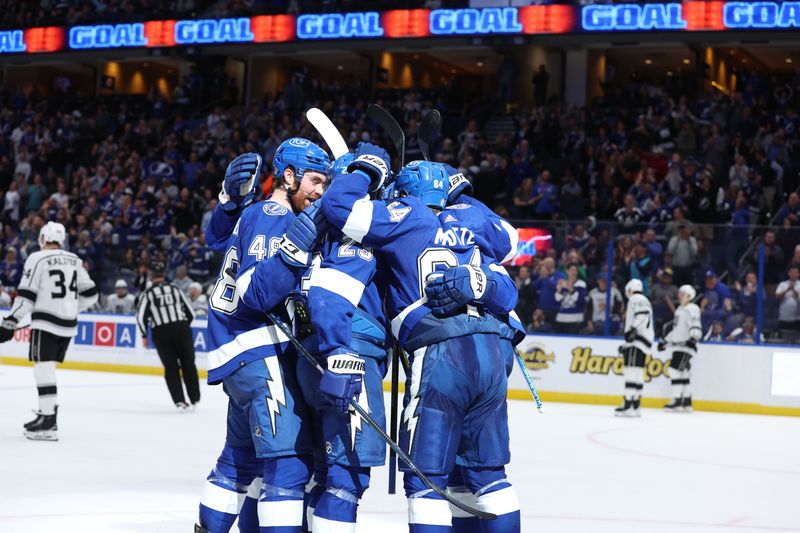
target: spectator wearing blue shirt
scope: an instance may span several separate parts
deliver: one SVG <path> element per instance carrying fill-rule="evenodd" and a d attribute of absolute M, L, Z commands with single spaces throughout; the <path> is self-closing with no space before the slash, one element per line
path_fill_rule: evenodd
<path fill-rule="evenodd" d="M 709 269 L 705 274 L 705 282 L 704 299 L 707 301 L 706 306 L 710 306 L 712 308 L 717 308 L 722 307 L 722 303 L 725 298 L 731 298 L 731 293 L 729 287 L 724 283 L 718 280 L 716 273 Z"/>
<path fill-rule="evenodd" d="M 755 272 L 751 271 L 746 274 L 744 285 L 737 280 L 734 286 L 734 298 L 739 308 L 745 316 L 754 316 L 757 314 L 758 284 L 757 276 Z"/>
<path fill-rule="evenodd" d="M 6 287 L 17 287 L 20 283 L 23 267 L 22 263 L 18 259 L 17 251 L 14 247 L 9 247 L 6 252 L 5 259 L 0 264 L 0 283 Z"/>
<path fill-rule="evenodd" d="M 643 242 L 646 249 L 646 253 L 655 269 L 661 268 L 663 264 L 663 254 L 664 252 L 663 245 L 656 240 L 657 235 L 655 230 L 652 228 L 648 228 L 645 232 L 643 238 Z"/>
<path fill-rule="evenodd" d="M 751 221 L 751 213 L 747 205 L 746 199 L 741 195 L 736 199 L 735 210 L 732 216 L 732 226 L 729 232 L 726 244 L 726 252 L 725 263 L 728 270 L 734 277 L 737 277 L 739 260 L 748 245 L 750 225 Z"/>
<path fill-rule="evenodd" d="M 543 311 L 548 322 L 553 323 L 560 308 L 560 303 L 556 301 L 556 288 L 559 282 L 565 279 L 564 273 L 556 270 L 554 258 L 548 257 L 541 262 L 539 273 L 539 277 L 534 283 L 534 288 L 538 295 L 538 308 Z"/>
<path fill-rule="evenodd" d="M 534 203 L 534 209 L 533 207 L 534 218 L 542 220 L 551 220 L 557 209 L 557 204 L 558 188 L 550 182 L 550 170 L 543 170 L 540 176 L 537 184 L 533 187 Z"/>
<path fill-rule="evenodd" d="M 566 269 L 567 277 L 558 281 L 554 298 L 559 305 L 559 310 L 556 316 L 556 332 L 567 334 L 577 334 L 581 331 L 583 324 L 587 287 L 585 282 L 578 278 L 578 266 L 572 262 Z"/>

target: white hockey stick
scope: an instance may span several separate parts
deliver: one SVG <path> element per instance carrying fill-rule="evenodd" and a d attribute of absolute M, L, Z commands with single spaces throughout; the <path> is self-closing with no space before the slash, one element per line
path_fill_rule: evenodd
<path fill-rule="evenodd" d="M 308 120 L 314 127 L 323 139 L 330 149 L 335 160 L 350 151 L 343 137 L 331 120 L 319 108 L 310 108 L 306 114 Z"/>

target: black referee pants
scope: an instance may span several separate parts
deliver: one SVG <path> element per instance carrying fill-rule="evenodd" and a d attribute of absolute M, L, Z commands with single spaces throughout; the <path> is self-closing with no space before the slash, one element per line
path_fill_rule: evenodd
<path fill-rule="evenodd" d="M 200 393 L 198 376 L 195 364 L 195 354 L 189 322 L 176 322 L 152 328 L 152 337 L 160 359 L 165 369 L 165 378 L 172 400 L 176 403 L 186 401 L 184 395 L 180 377 L 182 372 L 184 382 L 190 403 L 197 403 L 200 399 Z"/>

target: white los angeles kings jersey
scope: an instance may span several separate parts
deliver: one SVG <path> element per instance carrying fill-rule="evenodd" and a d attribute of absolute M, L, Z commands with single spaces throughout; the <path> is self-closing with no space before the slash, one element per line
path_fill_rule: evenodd
<path fill-rule="evenodd" d="M 98 300 L 98 289 L 82 265 L 82 261 L 76 254 L 60 249 L 37 251 L 28 257 L 25 263 L 22 277 L 12 309 L 11 315 L 19 321 L 31 311 L 31 328 L 41 330 L 64 337 L 73 337 L 77 332 L 77 319 L 78 313 L 92 306 Z"/>
<path fill-rule="evenodd" d="M 679 306 L 675 311 L 673 327 L 665 339 L 669 344 L 673 346 L 673 351 L 678 351 L 696 355 L 696 349 L 686 346 L 685 343 L 691 339 L 698 341 L 702 336 L 702 326 L 700 308 L 692 302 L 685 306 Z"/>
<path fill-rule="evenodd" d="M 634 347 L 647 354 L 651 352 L 654 339 L 653 309 L 651 304 L 647 297 L 640 293 L 634 293 L 628 301 L 624 330 L 625 334 L 631 330 L 635 330 L 635 336 L 633 341 L 624 343 L 624 347 Z"/>

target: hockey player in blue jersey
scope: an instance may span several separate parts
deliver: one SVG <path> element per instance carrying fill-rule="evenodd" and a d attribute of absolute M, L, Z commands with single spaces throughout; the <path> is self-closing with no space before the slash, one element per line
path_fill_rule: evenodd
<path fill-rule="evenodd" d="M 439 219 L 429 208 L 443 209 L 447 194 L 447 176 L 424 162 L 411 162 L 398 177 L 395 188 L 409 196 L 390 203 L 371 201 L 366 197 L 368 190 L 376 190 L 389 172 L 386 152 L 371 145 L 360 145 L 348 176 L 335 180 L 321 205 L 327 219 L 353 239 L 373 248 L 387 261 L 389 282 L 387 305 L 393 333 L 411 355 L 412 374 L 407 383 L 401 442 L 418 466 L 444 489 L 455 466 L 459 464 L 466 484 L 477 497 L 478 506 L 501 515 L 495 522 L 480 524 L 485 531 L 519 531 L 519 509 L 515 493 L 505 477 L 504 466 L 509 459 L 506 401 L 506 358 L 500 343 L 501 322 L 493 316 L 508 314 L 516 302 L 516 291 L 486 263 L 477 246 L 475 234 L 467 227 Z M 406 472 L 405 487 L 409 502 L 409 530 L 422 532 L 451 531 L 451 515 L 447 502 L 428 490 L 415 475 Z M 428 275 L 445 266 L 454 271 L 448 282 L 452 293 L 459 292 L 463 306 L 444 317 L 435 317 L 423 293 Z M 422 174 L 421 179 L 409 180 L 417 188 L 403 188 L 404 172 Z M 494 298 L 498 291 L 508 291 L 505 298 Z M 497 307 L 489 303 L 495 299 L 507 304 Z"/>
<path fill-rule="evenodd" d="M 221 383 L 229 399 L 226 444 L 206 483 L 200 507 L 200 529 L 215 533 L 229 530 L 239 511 L 243 511 L 239 524 L 241 531 L 268 533 L 300 532 L 303 513 L 303 492 L 311 471 L 311 439 L 305 404 L 297 386 L 293 350 L 288 349 L 288 339 L 266 320 L 265 311 L 270 310 L 284 316 L 283 301 L 298 285 L 307 267 L 307 251 L 315 237 L 313 212 L 301 212 L 323 194 L 328 178 L 329 160 L 325 151 L 306 139 L 292 138 L 281 144 L 274 157 L 277 190 L 265 201 L 246 205 L 251 194 L 246 179 L 249 171 L 257 172 L 258 162 L 252 157 L 232 166 L 226 176 L 225 189 L 232 206 L 223 201 L 210 226 L 213 246 L 219 247 L 227 231 L 234 226 L 226 245 L 225 258 L 209 301 L 209 384 Z M 262 261 L 268 263 L 273 274 L 269 287 L 257 287 L 259 293 L 268 295 L 269 305 L 263 308 L 247 307 L 233 274 L 250 271 L 254 265 Z M 259 476 L 263 477 L 257 505 L 257 521 L 244 508 L 255 494 L 254 482 Z"/>

